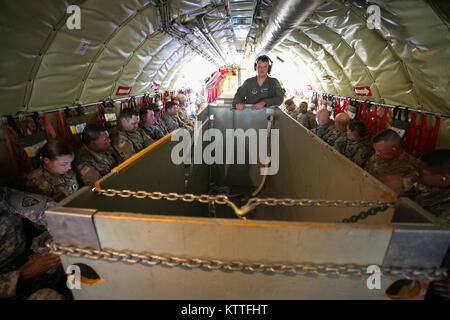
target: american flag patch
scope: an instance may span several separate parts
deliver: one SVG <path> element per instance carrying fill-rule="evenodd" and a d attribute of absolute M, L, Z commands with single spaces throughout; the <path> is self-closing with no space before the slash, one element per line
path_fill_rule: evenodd
<path fill-rule="evenodd" d="M 90 168 L 90 167 L 87 166 L 83 168 L 80 172 L 81 175 L 83 176 L 89 172 Z"/>
<path fill-rule="evenodd" d="M 119 143 L 118 146 L 120 148 L 121 148 L 125 145 L 126 141 L 123 141 Z"/>

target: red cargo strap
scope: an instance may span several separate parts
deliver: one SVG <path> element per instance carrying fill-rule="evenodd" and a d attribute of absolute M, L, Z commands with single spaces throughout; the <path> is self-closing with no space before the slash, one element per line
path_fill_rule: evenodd
<path fill-rule="evenodd" d="M 404 148 L 406 152 L 412 155 L 416 158 L 420 156 L 420 149 L 421 137 L 425 137 L 426 133 L 426 118 L 422 117 L 420 126 L 416 124 L 416 114 L 412 112 L 411 116 L 411 120 L 410 124 L 406 138 Z"/>
<path fill-rule="evenodd" d="M 15 174 L 18 179 L 20 179 L 22 174 L 22 171 L 19 165 L 19 155 L 16 154 L 14 147 L 14 145 L 11 139 L 10 135 L 12 135 L 16 137 L 18 136 L 16 132 L 15 132 L 9 128 L 7 123 L 3 123 L 2 125 L 2 129 L 6 144 L 8 151 L 14 170 Z"/>
<path fill-rule="evenodd" d="M 124 100 L 121 102 L 121 110 L 123 110 L 129 108 L 129 104 L 128 101 Z"/>
<path fill-rule="evenodd" d="M 162 96 L 161 99 L 161 100 L 163 104 L 164 106 L 167 101 L 167 98 L 169 94 L 167 91 L 165 91 Z"/>
<path fill-rule="evenodd" d="M 71 145 L 75 145 L 72 138 L 72 134 L 68 125 L 67 120 L 64 116 L 63 111 L 62 113 L 61 111 L 57 113 L 57 129 L 60 139 Z"/>
<path fill-rule="evenodd" d="M 50 134 L 52 138 L 52 139 L 56 139 L 56 134 L 46 114 L 45 113 L 41 116 L 40 120 L 42 125 L 42 127 L 44 130 L 45 131 L 47 140 L 49 140 L 48 134 Z"/>
<path fill-rule="evenodd" d="M 217 101 L 216 100 L 218 92 L 218 89 L 215 87 L 211 89 L 211 102 Z"/>
<path fill-rule="evenodd" d="M 385 128 L 386 119 L 388 114 L 388 109 L 384 107 L 384 112 L 382 117 L 378 116 L 378 110 L 376 105 L 375 108 L 373 112 L 371 112 L 367 123 L 367 127 L 368 133 L 370 137 L 373 136 Z"/>
<path fill-rule="evenodd" d="M 339 112 L 340 114 L 340 102 L 338 98 L 335 98 L 334 101 L 334 106 L 333 117 L 334 119 Z"/>
<path fill-rule="evenodd" d="M 348 98 L 346 98 L 344 102 L 341 105 L 342 100 L 337 98 L 335 100 L 335 104 L 333 117 L 335 118 L 337 114 L 344 112 L 345 112 L 346 108 L 348 105 Z"/>
<path fill-rule="evenodd" d="M 20 119 L 19 125 L 21 129 L 24 136 L 27 136 L 33 134 L 34 132 L 33 128 L 31 127 L 25 119 L 21 120 Z"/>
<path fill-rule="evenodd" d="M 427 120 L 426 115 L 422 114 L 421 117 L 421 122 L 422 130 L 419 132 L 421 133 L 419 145 L 418 151 L 419 149 L 420 154 L 424 154 L 433 151 L 435 146 L 440 125 L 440 118 L 436 117 L 434 126 L 428 130 L 427 125 Z"/>
<path fill-rule="evenodd" d="M 384 108 L 384 112 L 381 118 L 377 116 L 379 120 L 378 125 L 377 132 L 384 130 L 386 126 L 386 119 L 389 112 L 388 108 Z"/>
<path fill-rule="evenodd" d="M 424 154 L 430 152 L 434 150 L 440 125 L 440 117 L 436 117 L 435 121 L 435 125 L 429 130 L 428 130 L 425 138 L 423 142 L 421 150 L 422 154 Z M 425 117 L 425 114 L 421 116 Z"/>
<path fill-rule="evenodd" d="M 355 119 L 363 121 L 363 112 L 365 113 L 366 106 L 366 102 L 364 102 L 364 106 L 361 101 L 360 101 L 358 105 L 358 111 L 356 116 Z"/>
<path fill-rule="evenodd" d="M 100 104 L 97 105 L 98 116 L 98 120 L 100 125 L 104 127 L 106 127 L 106 120 L 105 120 L 103 112 Z"/>

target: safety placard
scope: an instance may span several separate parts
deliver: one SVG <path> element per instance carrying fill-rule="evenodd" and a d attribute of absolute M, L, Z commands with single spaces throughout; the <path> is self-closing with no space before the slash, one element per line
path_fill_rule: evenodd
<path fill-rule="evenodd" d="M 370 86 L 366 86 L 362 87 L 355 87 L 353 88 L 356 95 L 359 96 L 372 96 L 371 90 Z"/>
<path fill-rule="evenodd" d="M 117 120 L 116 115 L 115 113 L 105 113 L 105 117 L 107 121 L 115 121 Z"/>
<path fill-rule="evenodd" d="M 40 142 L 31 146 L 25 147 L 24 149 L 27 155 L 31 158 L 36 156 L 38 152 L 47 142 L 48 141 L 44 140 Z"/>
<path fill-rule="evenodd" d="M 160 84 L 158 84 L 154 82 L 153 82 L 151 86 L 150 85 L 150 90 L 154 90 L 155 91 L 159 88 Z"/>
<path fill-rule="evenodd" d="M 82 133 L 85 127 L 86 127 L 86 123 L 80 123 L 82 124 L 72 125 L 70 127 L 72 134 L 77 134 Z"/>
<path fill-rule="evenodd" d="M 130 94 L 132 89 L 131 87 L 127 87 L 119 86 L 116 93 L 117 96 L 129 95 Z"/>

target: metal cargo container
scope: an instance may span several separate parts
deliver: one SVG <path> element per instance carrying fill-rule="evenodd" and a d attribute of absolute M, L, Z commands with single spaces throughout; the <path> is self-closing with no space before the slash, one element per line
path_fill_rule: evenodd
<path fill-rule="evenodd" d="M 260 171 L 264 166 L 260 163 L 248 164 L 250 143 L 246 145 L 246 164 L 174 164 L 170 156 L 178 143 L 168 135 L 119 166 L 110 174 L 97 182 L 96 190 L 85 187 L 47 211 L 50 232 L 54 238 L 53 250 L 61 255 L 63 265 L 84 264 L 93 269 L 100 278 L 82 273 L 82 290 L 73 290 L 75 299 L 387 299 L 386 289 L 397 280 L 406 278 L 420 280 L 406 298 L 421 297 L 430 279 L 442 277 L 441 263 L 449 247 L 450 231 L 432 215 L 408 199 L 398 199 L 394 192 L 337 152 L 278 108 L 234 110 L 228 105 L 209 105 L 197 118 L 203 122 L 202 132 L 214 127 L 226 136 L 226 129 L 243 129 L 280 130 L 267 139 L 279 137 L 278 144 L 271 145 L 272 165 L 278 151 L 279 169 L 277 174 L 267 175 L 264 182 Z M 366 268 L 373 264 L 382 271 L 379 290 L 370 286 L 374 279 Z M 353 223 L 342 221 L 361 212 L 371 212 Z M 239 146 L 236 141 L 231 158 L 235 160 Z M 377 213 L 375 209 L 381 205 L 389 207 Z M 223 142 L 224 159 L 228 150 Z M 211 143 L 203 139 L 203 148 Z M 262 190 L 252 196 L 256 189 Z"/>

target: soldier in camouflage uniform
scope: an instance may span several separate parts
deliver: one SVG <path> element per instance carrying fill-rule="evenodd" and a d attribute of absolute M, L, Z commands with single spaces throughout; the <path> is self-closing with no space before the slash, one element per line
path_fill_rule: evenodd
<path fill-rule="evenodd" d="M 148 107 L 141 108 L 140 115 L 141 122 L 139 123 L 139 127 L 138 129 L 144 137 L 145 136 L 146 136 L 156 141 L 160 139 L 164 136 L 163 132 L 156 126 L 156 119 L 154 113 L 152 109 Z"/>
<path fill-rule="evenodd" d="M 399 195 L 405 195 L 409 197 L 435 216 L 444 224 L 450 227 L 450 150 L 446 149 L 435 150 L 426 154 L 422 155 L 417 164 L 417 170 L 412 174 L 406 178 L 399 175 L 393 175 L 385 177 L 392 189 L 398 191 Z M 447 268 L 447 277 L 438 281 L 434 281 L 430 283 L 428 291 L 424 300 L 446 300 L 450 299 L 450 251 L 446 251 L 448 252 L 441 267 Z"/>
<path fill-rule="evenodd" d="M 439 150 L 435 150 L 426 154 L 422 155 L 417 164 L 418 169 L 415 173 L 418 177 L 408 177 L 403 179 L 403 186 L 405 190 L 405 195 L 411 198 L 431 213 L 437 216 L 443 223 L 450 224 L 450 150 L 444 149 Z"/>
<path fill-rule="evenodd" d="M 46 222 L 44 218 L 44 213 L 47 208 L 55 204 L 51 199 L 41 195 L 27 193 L 5 187 L 0 187 L 0 299 L 62 300 L 71 295 L 66 286 L 66 276 L 61 266 L 59 257 L 46 251 L 45 241 L 50 240 L 50 235 L 46 232 L 33 239 L 28 239 L 24 226 L 24 218 L 45 228 Z"/>
<path fill-rule="evenodd" d="M 384 178 L 393 175 L 404 177 L 411 175 L 417 170 L 417 162 L 415 158 L 405 152 L 404 151 L 401 146 L 401 138 L 396 132 L 390 129 L 387 129 L 380 132 L 373 137 L 372 141 L 375 154 L 371 156 L 365 165 L 365 170 L 375 177 L 381 180 L 387 185 L 391 187 L 390 183 Z"/>
<path fill-rule="evenodd" d="M 323 139 L 324 134 L 325 135 L 334 128 L 334 121 L 333 121 L 329 118 L 329 114 L 328 110 L 324 109 L 320 109 L 317 113 L 316 115 L 318 126 L 314 129 L 312 130 L 314 134 L 316 134 L 319 138 Z"/>
<path fill-rule="evenodd" d="M 279 106 L 283 101 L 285 90 L 277 79 L 267 76 L 270 74 L 272 67 L 272 62 L 269 57 L 263 55 L 256 59 L 254 67 L 257 72 L 257 76 L 246 80 L 241 87 L 239 87 L 232 101 L 232 106 L 239 110 L 244 109 L 244 104 L 254 104 L 253 109 L 258 110 L 265 106 Z"/>
<path fill-rule="evenodd" d="M 120 127 L 112 136 L 112 146 L 117 153 L 120 157 L 120 163 L 126 160 L 135 154 L 139 152 L 154 142 L 154 140 L 142 135 L 140 131 L 138 131 L 139 120 L 139 116 L 134 110 L 127 108 L 122 111 L 119 117 L 119 121 Z"/>
<path fill-rule="evenodd" d="M 150 105 L 150 109 L 153 110 L 155 118 L 155 122 L 153 125 L 153 127 L 157 128 L 157 130 L 161 132 L 162 136 L 168 135 L 169 133 L 168 129 L 167 129 L 162 121 L 161 116 L 161 109 L 157 104 L 153 103 L 151 104 Z"/>
<path fill-rule="evenodd" d="M 367 134 L 367 130 L 365 124 L 360 121 L 356 120 L 351 120 L 348 126 L 346 135 L 344 139 L 340 138 L 336 140 L 334 147 L 336 150 L 357 164 L 358 166 L 363 167 L 366 161 L 370 158 L 373 153 L 372 143 Z"/>
<path fill-rule="evenodd" d="M 333 146 L 338 139 L 345 139 L 346 135 L 347 128 L 349 121 L 349 116 L 345 113 L 339 113 L 336 117 L 334 123 L 334 127 L 330 128 L 323 136 L 322 139 L 330 145 Z"/>
<path fill-rule="evenodd" d="M 177 113 L 177 106 L 174 102 L 170 101 L 168 101 L 165 105 L 165 112 L 163 116 L 162 121 L 165 126 L 168 130 L 170 132 L 171 132 L 177 129 L 182 128 L 192 131 L 193 129 L 182 121 L 181 120 L 178 116 Z"/>
<path fill-rule="evenodd" d="M 173 98 L 172 100 L 178 107 L 178 117 L 186 124 L 192 127 L 194 126 L 193 123 L 192 119 L 189 118 L 186 111 L 185 105 L 184 101 L 183 104 L 180 104 L 180 100 L 177 98 Z"/>
<path fill-rule="evenodd" d="M 71 194 L 77 191 L 79 187 L 75 172 L 71 170 L 71 164 L 74 158 L 73 152 L 70 146 L 64 142 L 56 140 L 54 140 L 47 143 L 40 151 L 43 163 L 40 167 L 30 173 L 25 179 L 26 189 L 31 192 L 45 195 L 52 198 L 56 201 L 60 201 Z"/>
<path fill-rule="evenodd" d="M 317 127 L 316 117 L 313 112 L 309 111 L 308 112 L 308 107 L 307 103 L 304 101 L 300 103 L 299 109 L 299 113 L 296 118 L 297 121 L 306 128 L 310 130 L 312 130 Z"/>
<path fill-rule="evenodd" d="M 78 175 L 79 181 L 88 186 L 92 186 L 98 180 L 110 172 L 113 168 L 119 164 L 120 158 L 114 149 L 112 149 L 108 131 L 103 127 L 97 124 L 90 124 L 85 127 L 82 134 L 83 145 L 77 153 L 75 158 L 74 165 L 76 171 Z"/>
<path fill-rule="evenodd" d="M 296 119 L 300 111 L 296 106 L 294 102 L 293 98 L 287 99 L 284 103 L 286 109 L 286 113 L 292 117 L 292 118 Z"/>

